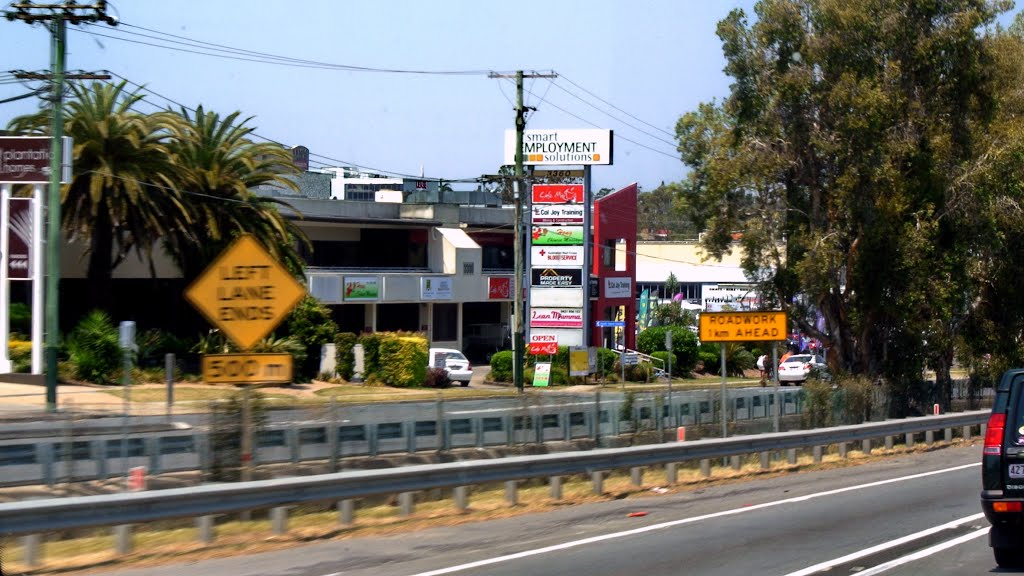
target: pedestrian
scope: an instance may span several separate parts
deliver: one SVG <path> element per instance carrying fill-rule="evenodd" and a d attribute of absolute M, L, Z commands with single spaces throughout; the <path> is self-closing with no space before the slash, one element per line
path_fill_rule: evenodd
<path fill-rule="evenodd" d="M 760 382 L 762 386 L 765 386 L 766 380 L 766 373 L 767 355 L 763 354 L 757 358 L 757 366 L 759 370 L 760 374 Z"/>

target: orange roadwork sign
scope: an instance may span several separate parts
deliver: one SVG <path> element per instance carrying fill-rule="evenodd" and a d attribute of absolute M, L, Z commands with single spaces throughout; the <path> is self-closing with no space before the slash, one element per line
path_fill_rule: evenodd
<path fill-rule="evenodd" d="M 787 321 L 785 311 L 759 311 L 757 312 L 701 312 L 699 319 L 699 338 L 703 342 L 781 341 L 786 339 L 787 331 Z"/>
<path fill-rule="evenodd" d="M 306 294 L 306 289 L 251 235 L 245 234 L 234 241 L 185 291 L 186 298 L 213 324 L 219 328 L 242 350 L 247 350 L 272 331 Z"/>

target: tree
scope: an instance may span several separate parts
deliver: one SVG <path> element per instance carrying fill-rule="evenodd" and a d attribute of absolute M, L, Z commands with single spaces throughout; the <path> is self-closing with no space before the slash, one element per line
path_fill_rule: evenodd
<path fill-rule="evenodd" d="M 649 238 L 654 237 L 664 232 L 671 236 L 676 237 L 697 238 L 697 230 L 688 219 L 685 203 L 682 197 L 683 187 L 679 183 L 663 184 L 651 191 L 638 194 L 637 207 L 637 219 L 640 233 Z"/>
<path fill-rule="evenodd" d="M 109 311 L 112 297 L 112 273 L 134 249 L 152 266 L 152 250 L 171 230 L 188 229 L 192 222 L 172 176 L 174 169 L 168 154 L 169 135 L 157 118 L 135 112 L 132 107 L 144 98 L 140 93 L 125 91 L 125 81 L 115 85 L 95 82 L 90 85 L 71 84 L 71 97 L 66 105 L 65 133 L 73 139 L 73 179 L 62 191 L 62 225 L 68 241 L 81 241 L 86 244 L 91 305 Z M 36 114 L 14 118 L 7 127 L 17 133 L 48 134 L 50 112 L 45 110 Z"/>
<path fill-rule="evenodd" d="M 980 154 L 976 133 L 990 122 L 994 109 L 992 49 L 985 32 L 1006 3 L 965 0 L 921 4 L 874 0 L 763 0 L 756 5 L 757 22 L 749 26 L 742 10 L 735 10 L 717 27 L 732 84 L 728 99 L 704 104 L 682 117 L 676 126 L 681 157 L 692 169 L 684 183 L 684 195 L 698 223 L 707 229 L 703 248 L 719 257 L 739 231 L 745 254 L 743 266 L 769 304 L 782 307 L 801 330 L 825 342 L 833 366 L 852 373 L 886 377 L 898 394 L 919 380 L 926 359 L 951 359 L 954 339 L 968 311 L 966 301 L 971 242 L 953 209 L 973 194 L 962 177 Z M 948 381 L 948 364 L 935 366 Z M 894 401 L 897 413 L 908 408 Z"/>
<path fill-rule="evenodd" d="M 253 234 L 275 258 L 296 274 L 301 273 L 303 262 L 296 249 L 297 241 L 308 244 L 308 240 L 292 221 L 284 217 L 278 207 L 291 208 L 288 203 L 277 198 L 258 196 L 252 189 L 268 182 L 296 190 L 296 184 L 284 176 L 297 172 L 286 149 L 275 143 L 255 143 L 249 138 L 254 129 L 247 125 L 252 117 L 240 119 L 240 112 L 234 112 L 223 118 L 199 105 L 194 114 L 184 108 L 176 113 L 168 112 L 160 115 L 172 136 L 169 148 L 175 166 L 174 185 L 188 196 L 187 204 L 192 225 L 175 229 L 166 239 L 168 251 L 187 279 L 193 278 L 235 237 L 243 233 Z"/>

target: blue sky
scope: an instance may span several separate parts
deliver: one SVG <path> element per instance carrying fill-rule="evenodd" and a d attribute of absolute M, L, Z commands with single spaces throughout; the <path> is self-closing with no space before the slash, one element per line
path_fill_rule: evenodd
<path fill-rule="evenodd" d="M 417 174 L 454 180 L 496 173 L 502 162 L 503 130 L 514 127 L 514 83 L 488 78 L 486 71 L 555 70 L 558 80 L 527 80 L 527 104 L 539 108 L 529 119 L 528 128 L 612 128 L 616 133 L 614 166 L 593 169 L 594 189 L 638 182 L 645 190 L 683 178 L 684 169 L 675 152 L 674 125 L 679 116 L 703 101 L 727 95 L 729 82 L 722 72 L 723 62 L 715 24 L 736 6 L 751 12 L 753 0 L 562 0 L 543 3 L 501 2 L 473 0 L 308 0 L 303 3 L 213 0 L 136 1 L 114 0 L 110 9 L 125 25 L 112 30 L 105 25 L 68 27 L 68 68 L 90 71 L 107 70 L 189 107 L 200 104 L 224 114 L 241 109 L 263 137 L 310 148 L 314 165 L 357 165 L 400 174 Z M 213 57 L 139 44 L 158 41 L 129 33 L 160 36 L 141 28 L 200 41 L 305 60 L 387 69 L 482 71 L 468 76 L 357 72 L 294 67 Z M 49 68 L 49 33 L 41 26 L 0 20 L 0 79 L 9 70 L 43 71 Z M 35 98 L 0 105 L 0 124 L 37 108 Z M 29 91 L 22 84 L 0 83 L 0 101 Z M 153 94 L 146 100 L 162 108 L 170 103 Z"/>

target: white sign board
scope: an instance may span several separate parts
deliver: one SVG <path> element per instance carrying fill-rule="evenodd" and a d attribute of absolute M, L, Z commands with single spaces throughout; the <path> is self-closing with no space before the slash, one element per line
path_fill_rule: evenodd
<path fill-rule="evenodd" d="M 530 328 L 530 335 L 531 341 L 535 338 L 553 338 L 559 346 L 583 346 L 583 331 L 579 329 L 534 328 Z"/>
<path fill-rule="evenodd" d="M 531 221 L 534 224 L 578 224 L 582 225 L 584 222 L 584 206 L 581 204 L 536 204 L 532 206 Z"/>
<path fill-rule="evenodd" d="M 633 294 L 631 278 L 627 277 L 606 277 L 604 280 L 604 298 L 633 298 Z"/>
<path fill-rule="evenodd" d="M 583 266 L 584 262 L 584 246 L 532 246 L 530 263 L 531 267 L 570 267 Z"/>
<path fill-rule="evenodd" d="M 583 304 L 583 290 L 580 288 L 540 288 L 534 287 L 530 289 L 530 307 L 553 307 L 582 308 Z"/>
<path fill-rule="evenodd" d="M 452 299 L 452 279 L 449 277 L 421 277 L 420 287 L 421 297 L 422 300 L 448 300 Z"/>
<path fill-rule="evenodd" d="M 530 308 L 530 324 L 531 328 L 535 327 L 554 328 L 582 328 L 583 324 L 583 311 L 579 308 Z"/>
<path fill-rule="evenodd" d="M 525 165 L 612 165 L 612 131 L 603 129 L 553 129 L 551 130 L 525 130 L 523 136 L 523 159 Z M 505 132 L 504 164 L 515 165 L 516 130 L 510 129 Z"/>

